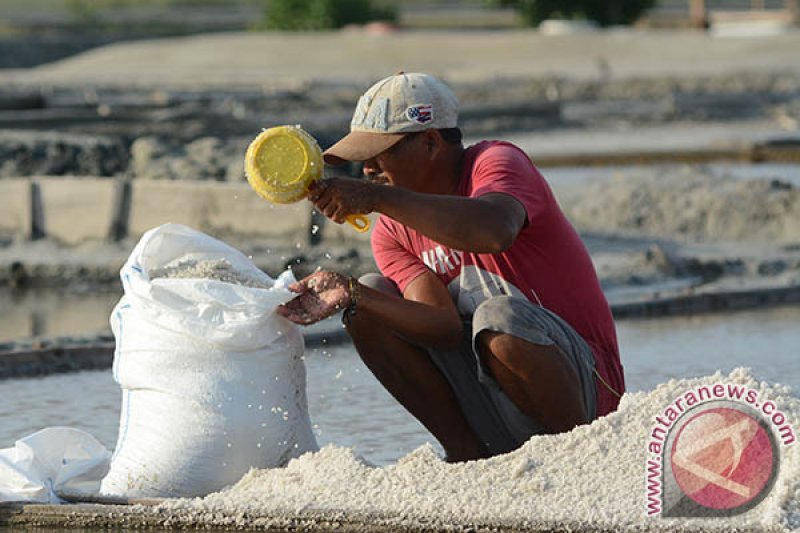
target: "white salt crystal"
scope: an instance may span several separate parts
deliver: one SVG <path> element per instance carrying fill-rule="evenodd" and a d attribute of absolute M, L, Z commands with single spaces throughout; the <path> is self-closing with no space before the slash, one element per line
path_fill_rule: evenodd
<path fill-rule="evenodd" d="M 210 279 L 253 288 L 263 288 L 268 289 L 272 287 L 233 268 L 230 262 L 224 259 L 214 260 L 194 260 L 190 259 L 156 269 L 152 269 L 149 273 L 151 279 L 165 278 L 172 279 Z"/>
<path fill-rule="evenodd" d="M 388 467 L 371 467 L 350 450 L 332 445 L 292 460 L 285 469 L 251 470 L 235 486 L 201 499 L 173 500 L 157 507 L 155 511 L 209 526 L 225 526 L 231 517 L 245 513 L 248 523 L 284 515 L 286 510 L 308 510 L 312 514 L 383 517 L 379 523 L 399 528 L 423 527 L 428 529 L 502 525 L 506 528 L 637 529 L 729 530 L 733 529 L 780 530 L 800 528 L 800 445 L 780 446 L 780 468 L 774 488 L 756 508 L 737 516 L 705 519 L 650 518 L 645 515 L 645 467 L 648 456 L 646 444 L 654 423 L 654 417 L 684 392 L 701 385 L 722 382 L 742 384 L 760 391 L 760 395 L 773 401 L 797 430 L 800 419 L 800 399 L 792 396 L 789 388 L 757 382 L 746 370 L 737 369 L 729 375 L 666 382 L 652 391 L 625 394 L 618 411 L 565 434 L 536 436 L 515 451 L 485 460 L 456 464 L 445 463 L 430 445 L 424 445 Z"/>

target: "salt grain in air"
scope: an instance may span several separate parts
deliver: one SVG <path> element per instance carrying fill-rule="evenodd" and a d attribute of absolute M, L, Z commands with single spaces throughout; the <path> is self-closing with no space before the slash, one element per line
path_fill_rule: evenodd
<path fill-rule="evenodd" d="M 315 453 L 306 453 L 283 468 L 250 471 L 233 487 L 200 499 L 176 499 L 156 507 L 154 511 L 176 517 L 183 521 L 210 526 L 230 525 L 231 516 L 248 516 L 240 525 L 284 515 L 286 510 L 305 509 L 310 516 L 334 513 L 338 516 L 380 517 L 382 528 L 456 529 L 476 525 L 533 529 L 636 529 L 729 531 L 733 529 L 781 531 L 800 528 L 800 445 L 780 446 L 780 469 L 774 487 L 760 505 L 738 516 L 705 519 L 651 518 L 645 515 L 645 470 L 648 457 L 647 440 L 654 424 L 654 417 L 683 393 L 700 386 L 721 383 L 739 384 L 758 390 L 760 395 L 774 402 L 798 431 L 800 424 L 800 399 L 791 395 L 791 388 L 757 382 L 747 371 L 738 368 L 729 375 L 669 381 L 652 391 L 625 394 L 618 411 L 565 434 L 536 436 L 514 452 L 484 460 L 458 464 L 446 464 L 431 445 L 425 445 L 383 469 L 369 466 L 350 449 L 329 445 Z"/>

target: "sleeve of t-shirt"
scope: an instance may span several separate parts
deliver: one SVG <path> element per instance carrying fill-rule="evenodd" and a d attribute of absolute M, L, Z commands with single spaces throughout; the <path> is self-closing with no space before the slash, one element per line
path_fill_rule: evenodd
<path fill-rule="evenodd" d="M 473 168 L 471 197 L 476 198 L 489 193 L 503 193 L 512 196 L 520 202 L 526 210 L 529 224 L 533 224 L 546 213 L 550 195 L 548 187 L 544 179 L 524 152 L 518 148 L 508 143 L 498 143 L 489 147 L 477 156 Z"/>
<path fill-rule="evenodd" d="M 371 245 L 375 261 L 382 275 L 393 281 L 402 293 L 412 281 L 429 270 L 427 266 L 404 245 L 402 237 L 391 227 L 391 223 L 382 215 L 376 223 L 371 236 Z"/>

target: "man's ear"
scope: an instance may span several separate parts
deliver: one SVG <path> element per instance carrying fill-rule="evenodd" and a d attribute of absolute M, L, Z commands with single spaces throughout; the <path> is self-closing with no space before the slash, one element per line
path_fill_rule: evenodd
<path fill-rule="evenodd" d="M 430 129 L 425 132 L 424 144 L 430 160 L 434 160 L 442 150 L 444 141 L 437 129 Z"/>

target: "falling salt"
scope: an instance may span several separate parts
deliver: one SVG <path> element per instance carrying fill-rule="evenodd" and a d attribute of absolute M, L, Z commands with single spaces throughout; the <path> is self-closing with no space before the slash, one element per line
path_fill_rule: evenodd
<path fill-rule="evenodd" d="M 311 231 L 312 235 L 316 235 L 320 229 L 321 228 L 317 225 L 315 224 L 311 226 Z"/>
<path fill-rule="evenodd" d="M 343 371 L 340 369 L 335 376 L 334 380 L 335 379 L 337 380 L 341 378 L 343 374 Z"/>

